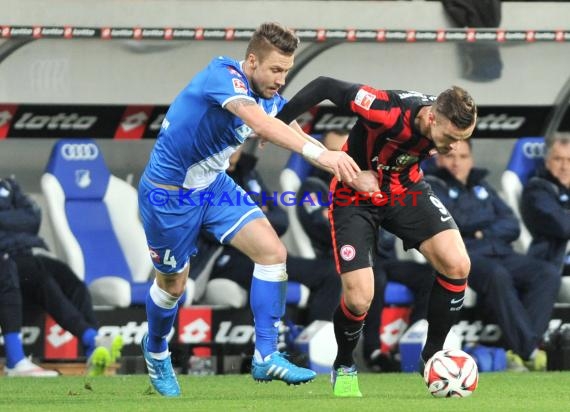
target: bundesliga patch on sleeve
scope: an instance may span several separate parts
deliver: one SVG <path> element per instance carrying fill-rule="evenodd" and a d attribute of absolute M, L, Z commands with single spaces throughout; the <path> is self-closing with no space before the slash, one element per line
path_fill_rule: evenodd
<path fill-rule="evenodd" d="M 248 94 L 247 88 L 242 80 L 241 80 L 237 78 L 232 78 L 233 86 L 235 92 L 237 93 L 244 94 Z"/>
<path fill-rule="evenodd" d="M 360 89 L 357 94 L 354 100 L 356 105 L 357 105 L 367 110 L 369 110 L 373 102 L 376 98 L 375 94 L 370 93 L 363 89 Z"/>

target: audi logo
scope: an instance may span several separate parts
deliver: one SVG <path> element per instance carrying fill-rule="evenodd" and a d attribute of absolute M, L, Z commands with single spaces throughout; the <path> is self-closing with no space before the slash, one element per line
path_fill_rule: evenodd
<path fill-rule="evenodd" d="M 62 157 L 66 160 L 75 161 L 87 161 L 96 159 L 98 157 L 99 151 L 98 147 L 93 143 L 89 143 L 77 144 L 65 143 L 61 148 L 61 153 Z"/>
<path fill-rule="evenodd" d="M 543 158 L 545 154 L 545 150 L 544 143 L 540 142 L 528 142 L 523 144 L 522 149 L 524 156 L 530 159 L 539 158 Z"/>

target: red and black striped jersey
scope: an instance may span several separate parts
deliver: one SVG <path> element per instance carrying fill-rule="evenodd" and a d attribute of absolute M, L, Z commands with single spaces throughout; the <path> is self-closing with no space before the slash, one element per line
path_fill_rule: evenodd
<path fill-rule="evenodd" d="M 402 193 L 423 178 L 423 174 L 419 165 L 421 160 L 435 153 L 435 146 L 431 140 L 421 134 L 414 122 L 416 116 L 421 108 L 433 104 L 436 97 L 413 91 L 387 90 L 379 90 L 363 85 L 358 88 L 354 88 L 350 98 L 346 103 L 351 111 L 358 115 L 358 120 L 350 133 L 345 150 L 357 163 L 362 170 L 378 170 L 380 190 L 386 193 Z"/>

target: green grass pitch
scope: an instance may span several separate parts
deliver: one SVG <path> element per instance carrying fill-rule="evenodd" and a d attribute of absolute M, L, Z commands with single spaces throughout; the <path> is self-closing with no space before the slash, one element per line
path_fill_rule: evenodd
<path fill-rule="evenodd" d="M 352 412 L 371 411 L 453 411 L 457 412 L 476 411 L 490 412 L 497 411 L 570 411 L 570 372 L 546 372 L 542 373 L 486 373 L 480 375 L 479 387 L 471 397 L 460 399 L 437 399 L 428 394 L 422 379 L 418 374 L 360 374 L 359 381 L 364 397 L 357 399 L 333 398 L 327 376 L 321 375 L 312 383 L 295 387 L 286 385 L 281 382 L 256 383 L 247 375 L 203 376 L 179 376 L 182 392 L 181 398 L 164 398 L 151 391 L 146 375 L 100 377 L 87 379 L 82 377 L 34 378 L 0 378 L 0 410 L 6 412 L 29 411 L 107 411 L 111 412 L 144 411 L 160 412 L 165 411 L 220 411 L 224 412 L 243 411 L 331 412 L 336 411 Z"/>

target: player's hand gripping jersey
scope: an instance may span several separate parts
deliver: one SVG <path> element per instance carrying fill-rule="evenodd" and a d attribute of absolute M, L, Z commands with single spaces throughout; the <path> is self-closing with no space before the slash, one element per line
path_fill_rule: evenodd
<path fill-rule="evenodd" d="M 268 115 L 275 116 L 286 102 L 278 93 L 269 99 L 264 99 L 254 94 L 241 67 L 241 62 L 223 57 L 217 57 L 203 71 L 199 73 L 177 97 L 170 107 L 162 123 L 157 142 L 151 154 L 150 161 L 145 171 L 146 177 L 153 182 L 187 188 L 202 189 L 211 184 L 219 173 L 224 172 L 229 164 L 228 160 L 232 153 L 251 135 L 252 131 L 241 119 L 223 108 L 231 101 L 237 99 L 249 99 L 258 103 Z"/>
<path fill-rule="evenodd" d="M 436 97 L 412 91 L 388 90 L 378 90 L 369 86 L 349 83 L 325 77 L 319 77 L 296 95 L 278 116 L 287 123 L 319 102 L 328 99 L 338 106 L 349 110 L 358 115 L 358 119 L 349 136 L 346 151 L 357 163 L 362 170 L 374 170 L 378 172 L 380 190 L 385 193 L 401 194 L 423 178 L 423 174 L 419 166 L 421 160 L 436 153 L 434 143 L 421 133 L 414 124 L 417 113 L 422 107 L 432 105 Z"/>

